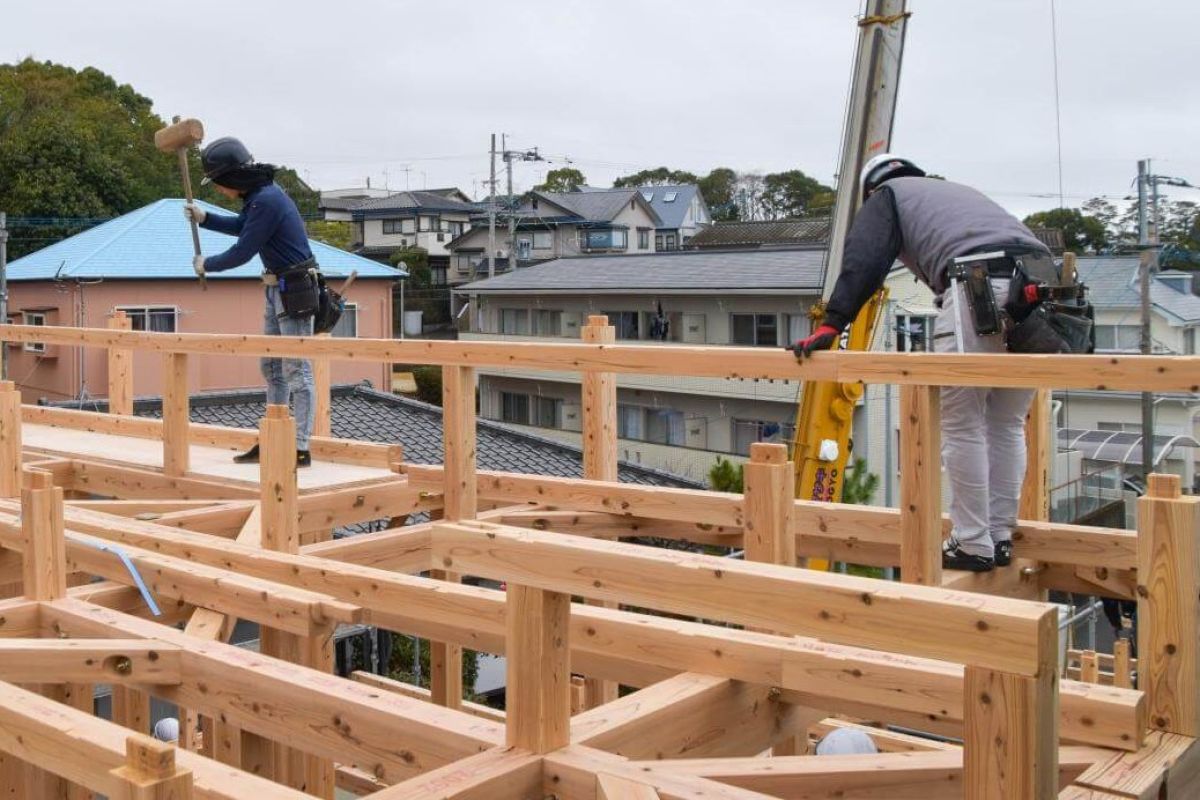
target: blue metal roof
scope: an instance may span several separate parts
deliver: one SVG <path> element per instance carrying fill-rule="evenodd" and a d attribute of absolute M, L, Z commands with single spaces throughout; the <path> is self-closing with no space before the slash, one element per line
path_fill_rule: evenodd
<path fill-rule="evenodd" d="M 8 265 L 8 281 L 49 280 L 57 278 L 104 279 L 195 279 L 192 264 L 193 250 L 189 227 L 182 211 L 184 199 L 163 199 L 15 260 Z M 360 280 L 405 277 L 405 272 L 310 239 L 310 247 L 326 276 L 342 277 L 357 269 Z M 257 279 L 264 269 L 256 255 L 246 264 L 231 270 L 210 275 L 209 280 L 240 279 Z M 233 237 L 200 228 L 201 252 L 211 255 L 224 251 L 234 242 Z M 201 201 L 196 202 L 209 213 L 228 214 L 226 210 Z"/>
<path fill-rule="evenodd" d="M 638 187 L 639 191 L 662 220 L 661 228 L 670 229 L 682 227 L 687 212 L 693 200 L 699 192 L 698 186 L 694 184 L 679 184 L 677 185 L 654 185 Z M 675 195 L 669 203 L 666 198 L 671 194 Z"/>

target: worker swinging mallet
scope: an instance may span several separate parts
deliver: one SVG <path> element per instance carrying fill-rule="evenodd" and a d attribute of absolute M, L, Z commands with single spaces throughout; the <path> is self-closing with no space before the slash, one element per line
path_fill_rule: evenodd
<path fill-rule="evenodd" d="M 199 120 L 191 118 L 182 120 L 177 116 L 173 118 L 173 124 L 157 131 L 154 137 L 155 145 L 160 151 L 177 153 L 187 203 L 191 205 L 194 201 L 188 161 L 188 149 L 200 143 L 204 137 L 203 125 Z M 197 221 L 191 218 L 190 225 L 194 249 L 193 265 L 202 287 L 206 292 L 207 286 L 203 263 Z"/>

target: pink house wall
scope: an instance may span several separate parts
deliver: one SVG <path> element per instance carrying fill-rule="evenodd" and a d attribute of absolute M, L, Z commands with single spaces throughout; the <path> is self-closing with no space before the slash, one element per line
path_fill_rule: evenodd
<path fill-rule="evenodd" d="M 47 324 L 105 328 L 108 315 L 118 306 L 172 306 L 177 308 L 177 331 L 191 333 L 261 333 L 263 321 L 263 287 L 258 281 L 210 279 L 207 292 L 193 281 L 161 280 L 130 280 L 93 283 L 18 282 L 10 284 L 9 313 L 19 324 L 22 310 L 49 308 Z M 79 396 L 82 384 L 91 398 L 107 396 L 107 360 L 103 348 L 57 348 L 57 352 L 41 357 L 27 352 L 19 345 L 8 345 L 9 375 L 19 386 L 24 402 L 69 400 Z M 188 362 L 191 393 L 247 388 L 262 388 L 263 382 L 256 358 L 213 355 L 192 355 Z M 350 289 L 348 300 L 358 305 L 358 336 L 362 338 L 391 338 L 391 281 L 361 279 Z M 385 391 L 390 388 L 389 364 L 334 361 L 331 370 L 333 383 L 356 383 L 366 380 Z M 136 396 L 161 396 L 161 354 L 134 352 L 134 391 Z"/>

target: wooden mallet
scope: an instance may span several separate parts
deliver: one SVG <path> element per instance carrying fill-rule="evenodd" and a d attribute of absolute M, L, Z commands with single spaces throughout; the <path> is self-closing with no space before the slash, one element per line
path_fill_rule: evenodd
<path fill-rule="evenodd" d="M 154 137 L 155 145 L 161 152 L 177 152 L 186 199 L 189 204 L 194 203 L 187 153 L 188 149 L 200 143 L 204 137 L 203 125 L 199 120 L 190 118 L 182 121 L 177 115 L 173 120 L 173 124 L 157 131 Z M 201 250 L 198 226 L 195 219 L 191 219 L 191 230 L 195 256 L 201 256 Z M 203 291 L 207 289 L 206 277 L 202 275 L 200 280 Z"/>

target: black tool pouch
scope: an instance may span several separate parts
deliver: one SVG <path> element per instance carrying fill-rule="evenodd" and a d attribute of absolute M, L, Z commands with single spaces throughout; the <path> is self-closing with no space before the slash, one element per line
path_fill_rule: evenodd
<path fill-rule="evenodd" d="M 318 306 L 314 318 L 314 333 L 323 333 L 331 331 L 336 325 L 343 313 L 345 306 L 345 302 L 341 294 L 329 287 L 322 274 L 318 273 L 317 277 L 318 285 Z"/>
<path fill-rule="evenodd" d="M 1007 348 L 1010 352 L 1040 354 L 1083 354 L 1094 351 L 1094 311 L 1087 299 L 1086 288 L 1081 284 L 1062 285 L 1061 275 L 1051 259 L 1035 257 L 1030 264 L 1018 258 L 1004 309 L 1009 321 L 1005 339 Z"/>
<path fill-rule="evenodd" d="M 297 319 L 312 317 L 318 311 L 319 293 L 318 272 L 315 261 L 311 259 L 286 270 L 278 275 L 278 288 L 284 311 L 281 316 Z"/>

